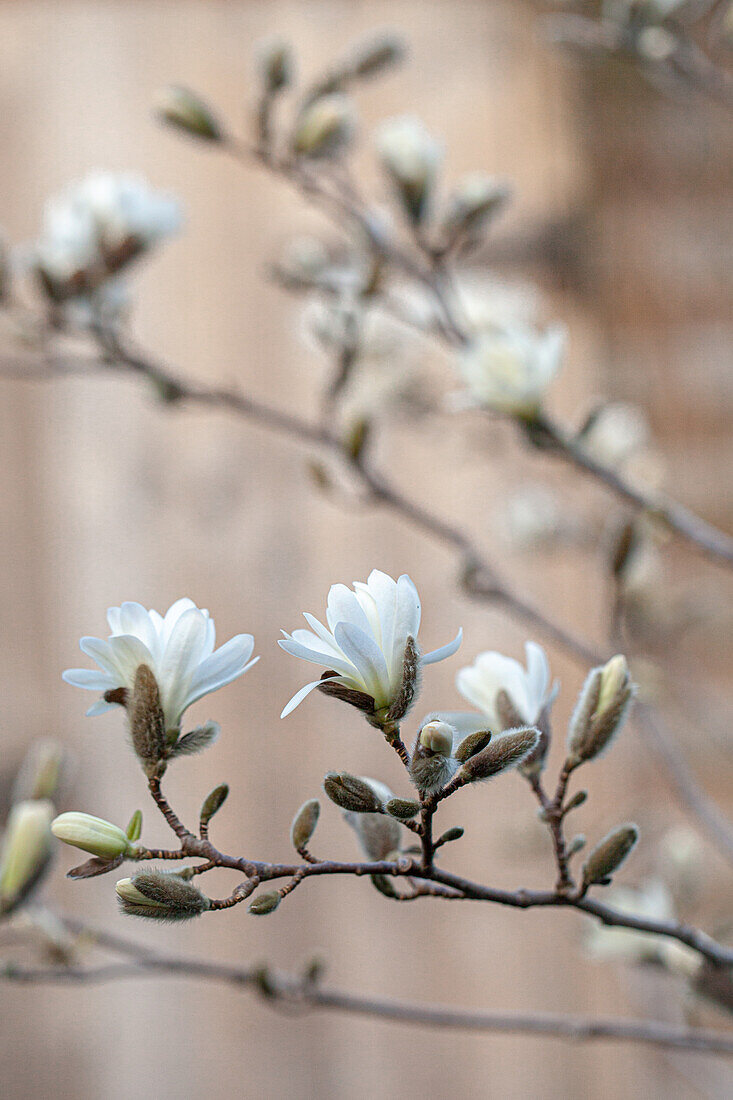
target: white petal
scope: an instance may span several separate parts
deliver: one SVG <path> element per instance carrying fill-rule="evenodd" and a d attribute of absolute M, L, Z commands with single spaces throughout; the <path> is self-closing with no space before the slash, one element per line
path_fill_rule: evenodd
<path fill-rule="evenodd" d="M 79 669 L 67 669 L 62 674 L 62 678 L 66 683 L 89 690 L 104 691 L 111 689 L 118 685 L 117 681 L 107 673 L 99 670 Z"/>
<path fill-rule="evenodd" d="M 350 623 L 340 622 L 335 629 L 335 638 L 339 646 L 358 671 L 364 683 L 367 692 L 376 700 L 378 705 L 383 705 L 390 701 L 390 680 L 384 656 L 371 635 Z"/>
<path fill-rule="evenodd" d="M 158 634 L 148 612 L 141 604 L 134 602 L 124 602 L 119 609 L 120 632 L 124 634 L 133 635 L 141 639 L 152 655 L 156 655 L 158 647 Z"/>
<path fill-rule="evenodd" d="M 119 634 L 123 633 L 120 623 L 120 619 L 121 609 L 118 607 L 110 607 L 107 612 L 107 620 L 112 634 Z"/>
<path fill-rule="evenodd" d="M 314 649 L 307 648 L 287 635 L 284 639 L 278 639 L 278 645 L 292 655 L 313 663 L 320 665 L 328 664 L 328 667 L 348 677 L 356 676 L 357 671 L 350 661 L 346 661 L 346 657 L 334 658 L 329 657 L 327 663 L 322 653 Z"/>
<path fill-rule="evenodd" d="M 109 640 L 109 646 L 114 664 L 123 686 L 132 687 L 137 669 L 142 663 L 152 667 L 154 663 L 151 653 L 140 639 L 130 635 L 116 635 Z"/>
<path fill-rule="evenodd" d="M 199 662 L 207 634 L 207 620 L 198 608 L 188 607 L 176 620 L 168 638 L 162 658 L 158 665 L 157 672 L 162 704 L 168 723 L 175 724 L 180 717 L 193 675 Z"/>
<path fill-rule="evenodd" d="M 114 655 L 113 651 L 109 643 L 93 637 L 83 637 L 80 641 L 80 648 L 86 655 L 90 657 L 98 663 L 100 667 L 113 676 L 119 675 L 119 670 Z"/>
<path fill-rule="evenodd" d="M 426 665 L 439 662 L 455 654 L 462 643 L 463 633 L 461 628 L 454 639 L 449 643 L 438 649 L 421 657 L 421 664 Z"/>
<path fill-rule="evenodd" d="M 248 663 L 254 647 L 254 639 L 252 635 L 238 635 L 231 639 L 198 666 L 189 687 L 185 703 L 186 708 L 203 696 L 231 682 L 245 672 L 254 662 Z"/>
<path fill-rule="evenodd" d="M 316 680 L 306 685 L 297 692 L 290 700 L 281 713 L 280 717 L 285 718 L 301 703 L 306 696 L 323 682 L 322 680 Z"/>
<path fill-rule="evenodd" d="M 195 602 L 188 598 L 182 598 L 173 603 L 164 616 L 162 634 L 164 644 L 166 644 L 176 624 L 182 615 L 187 611 L 196 608 Z"/>
<path fill-rule="evenodd" d="M 369 621 L 355 593 L 344 584 L 336 584 L 331 586 L 328 597 L 327 610 L 327 622 L 334 635 L 336 626 L 339 622 L 348 622 L 358 627 L 366 634 L 372 634 Z"/>
<path fill-rule="evenodd" d="M 92 705 L 86 712 L 86 716 L 96 716 L 106 712 L 114 708 L 115 704 L 108 704 L 104 699 L 100 699 Z"/>
<path fill-rule="evenodd" d="M 550 672 L 547 658 L 543 648 L 533 642 L 527 642 L 525 648 L 527 660 L 527 692 L 529 699 L 530 711 L 527 715 L 527 721 L 536 721 L 543 704 L 548 690 L 550 679 Z"/>

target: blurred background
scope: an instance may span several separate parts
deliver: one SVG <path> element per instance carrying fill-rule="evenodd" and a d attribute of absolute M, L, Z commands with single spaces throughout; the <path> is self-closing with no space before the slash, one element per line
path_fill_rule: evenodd
<path fill-rule="evenodd" d="M 363 185 L 385 200 L 370 147 L 374 125 L 389 114 L 416 113 L 447 146 L 446 179 L 480 167 L 514 183 L 515 201 L 472 266 L 475 275 L 539 288 L 544 316 L 568 324 L 571 350 L 551 397 L 552 410 L 576 427 L 599 397 L 638 404 L 649 422 L 665 487 L 726 531 L 733 529 L 731 322 L 731 115 L 720 104 L 683 90 L 664 97 L 628 67 L 588 64 L 547 44 L 535 6 L 500 0 L 249 2 L 7 2 L 0 3 L 0 122 L 3 228 L 13 243 L 35 239 L 45 198 L 92 169 L 137 172 L 183 201 L 186 227 L 136 272 L 133 329 L 137 343 L 188 378 L 229 383 L 282 407 L 316 415 L 329 363 L 303 337 L 302 305 L 267 277 L 268 264 L 295 234 L 321 232 L 326 223 L 279 183 L 162 130 L 150 114 L 159 87 L 181 81 L 201 91 L 231 123 L 248 127 L 254 98 L 253 43 L 272 32 L 291 39 L 305 73 L 315 73 L 360 36 L 388 26 L 409 41 L 410 63 L 360 93 Z M 261 662 L 245 678 L 196 706 L 193 718 L 220 720 L 224 734 L 212 752 L 170 769 L 170 801 L 189 820 L 213 785 L 226 779 L 233 790 L 212 831 L 219 848 L 275 860 L 288 858 L 290 817 L 332 768 L 379 777 L 404 794 L 399 763 L 358 717 L 318 695 L 282 723 L 277 715 L 309 671 L 274 645 L 280 630 L 298 626 L 301 609 L 321 613 L 330 583 L 365 579 L 372 567 L 413 576 L 423 600 L 423 645 L 434 649 L 463 625 L 464 648 L 426 677 L 422 710 L 459 707 L 454 673 L 486 648 L 521 657 L 528 632 L 498 609 L 473 604 L 458 591 L 452 555 L 387 514 L 341 505 L 317 489 L 302 447 L 221 412 L 161 406 L 147 386 L 125 378 L 0 379 L 2 694 L 5 787 L 34 738 L 53 736 L 69 746 L 75 771 L 63 805 L 123 822 L 138 805 L 146 812 L 145 842 L 166 844 L 166 831 L 152 814 L 118 714 L 85 719 L 86 696 L 60 682 L 61 669 L 78 664 L 78 637 L 106 634 L 105 609 L 129 598 L 162 610 L 183 594 L 212 611 L 221 642 L 240 631 L 253 632 Z M 525 1097 L 725 1096 L 724 1062 L 648 1049 L 425 1031 L 331 1014 L 281 1015 L 238 990 L 163 977 L 95 987 L 4 986 L 0 1070 L 7 1098 L 160 1096 Z M 64 881 L 75 853 L 60 850 L 44 894 L 60 910 L 179 953 L 296 970 L 316 954 L 325 958 L 329 983 L 359 992 L 500 1010 L 639 1015 L 724 1026 L 722 1013 L 689 995 L 681 977 L 590 957 L 581 916 L 424 901 L 396 907 L 358 879 L 307 883 L 270 920 L 255 921 L 240 908 L 180 928 L 138 926 L 118 915 L 111 880 Z M 608 554 L 622 511 L 601 489 L 522 446 L 508 426 L 432 410 L 421 418 L 392 418 L 378 441 L 377 462 L 409 494 L 466 527 L 521 590 L 583 636 L 605 645 L 609 611 Z M 720 808 L 731 810 L 731 579 L 725 572 L 674 542 L 660 548 L 661 564 L 632 635 L 680 748 Z M 665 875 L 683 914 L 718 935 L 730 916 L 731 870 L 685 817 L 657 760 L 631 725 L 611 756 L 595 765 L 577 828 L 596 838 L 619 820 L 638 820 L 645 841 L 622 875 L 628 885 Z M 503 887 L 548 884 L 552 873 L 545 835 L 518 776 L 451 802 L 440 825 L 464 824 L 467 836 L 444 854 L 449 869 Z M 518 539 L 506 511 L 528 484 L 548 487 L 562 516 L 591 534 L 539 550 Z M 553 673 L 562 681 L 556 725 L 562 730 L 586 671 L 548 644 Z M 318 852 L 353 859 L 356 841 L 333 806 L 322 812 Z M 689 844 L 696 880 L 681 884 L 673 855 Z M 235 884 L 222 873 L 220 895 Z"/>

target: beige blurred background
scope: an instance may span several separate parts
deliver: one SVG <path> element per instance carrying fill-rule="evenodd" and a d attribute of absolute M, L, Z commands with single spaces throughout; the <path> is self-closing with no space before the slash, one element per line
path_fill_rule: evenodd
<path fill-rule="evenodd" d="M 730 341 L 731 117 L 708 103 L 662 100 L 633 77 L 586 72 L 542 44 L 534 11 L 520 3 L 399 0 L 296 2 L 45 2 L 0 3 L 1 222 L 13 242 L 34 238 L 45 196 L 91 169 L 136 170 L 185 203 L 186 229 L 137 273 L 134 331 L 141 344 L 191 378 L 227 381 L 285 407 L 315 413 L 326 364 L 297 337 L 299 305 L 265 279 L 266 264 L 292 233 L 323 225 L 283 188 L 159 130 L 149 114 L 156 89 L 174 80 L 199 88 L 231 119 L 246 122 L 253 97 L 252 43 L 273 31 L 290 37 L 311 73 L 364 32 L 392 26 L 411 42 L 411 64 L 364 90 L 360 100 L 365 135 L 386 114 L 416 111 L 449 146 L 448 177 L 480 167 L 516 182 L 517 201 L 500 229 L 506 273 L 532 276 L 545 288 L 549 313 L 570 324 L 572 354 L 553 394 L 553 408 L 576 422 L 595 394 L 638 400 L 651 420 L 673 490 L 688 504 L 728 530 L 733 526 Z M 473 606 L 456 590 L 453 559 L 388 515 L 344 510 L 315 491 L 301 449 L 222 413 L 160 409 L 134 381 L 98 379 L 0 383 L 3 766 L 9 774 L 30 739 L 48 734 L 67 740 L 76 757 L 75 787 L 66 805 L 122 821 L 140 804 L 146 811 L 145 841 L 165 843 L 116 715 L 85 719 L 86 696 L 60 682 L 61 669 L 78 663 L 78 637 L 105 632 L 105 608 L 131 598 L 162 610 L 184 593 L 213 612 L 221 641 L 240 631 L 253 632 L 262 661 L 245 678 L 195 708 L 195 716 L 221 720 L 225 734 L 212 752 L 171 769 L 168 792 L 182 816 L 191 818 L 210 787 L 227 778 L 233 791 L 213 830 L 219 847 L 261 858 L 286 858 L 291 815 L 331 767 L 379 776 L 402 791 L 398 764 L 367 727 L 327 699 L 313 697 L 284 723 L 277 714 L 309 671 L 274 646 L 279 629 L 297 626 L 302 608 L 320 613 L 330 583 L 364 578 L 373 566 L 412 575 L 422 593 L 425 646 L 440 646 L 462 624 L 465 663 L 486 647 L 520 655 L 526 631 L 495 610 Z M 543 1097 L 726 1096 L 723 1063 L 647 1049 L 443 1033 L 332 1015 L 278 1015 L 246 993 L 166 978 L 84 988 L 2 986 L 1 1092 L 9 1098 L 245 1097 Z M 297 968 L 316 953 L 328 962 L 328 982 L 360 992 L 491 1009 L 654 1016 L 723 1025 L 719 1014 L 690 1002 L 674 979 L 603 965 L 585 957 L 579 916 L 431 902 L 395 907 L 359 880 L 308 882 L 268 921 L 253 920 L 241 908 L 180 928 L 156 929 L 122 920 L 107 878 L 72 884 L 62 877 L 73 858 L 61 851 L 46 894 L 61 909 L 159 946 L 208 958 Z M 582 634 L 602 640 L 606 603 L 599 552 L 537 557 L 510 554 L 495 540 L 491 504 L 510 485 L 545 476 L 540 458 L 522 453 L 511 435 L 449 422 L 443 432 L 391 425 L 377 457 L 405 490 L 466 525 L 516 582 Z M 668 551 L 674 592 L 693 592 L 705 611 L 680 635 L 657 641 L 687 708 L 670 707 L 670 720 L 700 779 L 730 811 L 730 580 L 685 549 Z M 445 855 L 446 866 L 500 886 L 544 885 L 551 873 L 544 835 L 517 776 L 444 809 L 440 824 L 464 824 L 468 835 Z M 656 870 L 657 842 L 681 816 L 657 763 L 632 729 L 592 776 L 592 798 L 576 824 L 593 837 L 623 818 L 638 819 L 648 842 L 623 879 L 634 883 Z M 721 923 L 730 897 L 730 870 L 706 845 L 702 920 Z M 353 838 L 334 809 L 323 813 L 317 851 L 345 859 L 355 854 Z M 460 656 L 431 670 L 423 708 L 458 705 L 452 682 Z M 563 681 L 557 726 L 566 720 L 584 671 L 550 646 L 553 670 Z M 586 497 L 603 510 L 608 498 L 553 467 L 547 475 L 569 503 Z M 512 237 L 535 240 L 520 263 L 512 258 Z"/>

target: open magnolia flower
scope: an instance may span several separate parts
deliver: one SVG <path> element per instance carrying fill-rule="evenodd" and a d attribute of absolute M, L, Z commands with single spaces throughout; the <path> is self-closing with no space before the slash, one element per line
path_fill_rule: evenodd
<path fill-rule="evenodd" d="M 553 700 L 556 691 L 550 687 L 550 672 L 546 654 L 540 646 L 532 642 L 527 642 L 525 647 L 527 659 L 526 669 L 516 660 L 493 651 L 484 652 L 477 657 L 473 665 L 460 670 L 456 679 L 456 686 L 465 699 L 477 708 L 488 720 L 489 728 L 495 730 L 507 728 L 507 725 L 536 725 L 543 711 Z M 502 708 L 499 697 L 501 693 L 505 694 L 519 722 L 507 722 L 500 712 Z"/>
<path fill-rule="evenodd" d="M 535 416 L 541 407 L 546 391 L 560 368 L 565 345 L 565 330 L 560 326 L 553 326 L 542 333 L 523 326 L 516 326 L 499 332 L 479 334 L 462 353 L 459 363 L 460 371 L 473 402 L 503 413 L 526 418 Z"/>
<path fill-rule="evenodd" d="M 252 666 L 259 658 L 251 659 L 254 646 L 253 635 L 239 634 L 215 651 L 215 625 L 207 610 L 198 608 L 190 599 L 184 598 L 175 602 L 163 616 L 132 601 L 108 610 L 107 618 L 112 633 L 107 641 L 92 637 L 82 637 L 79 647 L 100 666 L 100 670 L 72 669 L 63 672 L 63 680 L 73 685 L 104 694 L 87 712 L 88 716 L 100 714 L 120 699 L 109 701 L 108 693 L 123 690 L 132 692 L 137 671 L 141 665 L 149 666 L 157 682 L 167 730 L 179 728 L 183 712 L 198 699 L 231 682 Z"/>
<path fill-rule="evenodd" d="M 327 606 L 328 630 L 312 615 L 304 613 L 311 630 L 296 630 L 278 642 L 287 653 L 325 667 L 328 676 L 305 685 L 288 703 L 280 717 L 286 717 L 315 688 L 337 689 L 329 693 L 337 694 L 365 710 L 399 707 L 404 698 L 405 709 L 389 716 L 396 719 L 403 716 L 411 701 L 419 666 L 434 663 L 453 655 L 461 645 L 462 631 L 447 645 L 422 657 L 416 647 L 421 614 L 419 595 L 412 580 L 405 573 L 396 581 L 380 570 L 373 570 L 367 582 L 354 582 L 353 591 L 343 584 L 331 585 Z"/>

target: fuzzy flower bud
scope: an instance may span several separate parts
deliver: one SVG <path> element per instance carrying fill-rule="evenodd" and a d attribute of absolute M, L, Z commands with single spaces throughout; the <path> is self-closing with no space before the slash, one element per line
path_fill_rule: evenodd
<path fill-rule="evenodd" d="M 396 818 L 382 812 L 371 813 L 357 812 L 347 812 L 343 816 L 356 834 L 364 854 L 371 860 L 382 860 L 390 857 L 399 851 L 402 835 L 402 827 Z M 371 789 L 375 801 L 380 807 L 385 806 L 394 800 L 394 794 L 387 786 L 379 781 L 363 777 L 362 782 Z"/>
<path fill-rule="evenodd" d="M 377 135 L 377 150 L 383 166 L 393 183 L 409 218 L 415 224 L 420 224 L 426 215 L 434 187 L 437 171 L 443 156 L 442 148 L 418 118 L 403 116 L 385 121 Z"/>
<path fill-rule="evenodd" d="M 624 724 L 634 695 L 634 686 L 631 680 L 627 663 L 624 655 L 617 655 L 604 665 L 593 669 L 587 678 L 579 697 L 569 725 L 568 738 L 568 747 L 570 758 L 582 762 L 594 759 L 605 749 Z"/>
<path fill-rule="evenodd" d="M 161 704 L 158 684 L 152 671 L 146 664 L 141 664 L 136 671 L 133 689 L 127 704 L 128 716 L 133 747 L 148 777 L 152 777 L 160 773 L 161 764 L 166 753 L 166 735 L 164 714 Z"/>
<path fill-rule="evenodd" d="M 210 907 L 210 901 L 192 884 L 177 874 L 153 870 L 138 873 L 131 878 L 122 879 L 116 883 L 116 890 L 123 912 L 133 915 L 171 921 L 190 919 L 200 915 Z"/>
<path fill-rule="evenodd" d="M 357 813 L 381 813 L 383 809 L 383 804 L 370 783 L 358 777 L 344 772 L 340 773 L 327 773 L 324 779 L 323 788 L 330 800 L 343 809 Z"/>
<path fill-rule="evenodd" d="M 451 755 L 455 730 L 446 722 L 439 720 L 432 720 L 423 726 L 420 733 L 420 745 L 432 752 L 446 757 Z"/>
<path fill-rule="evenodd" d="M 618 827 L 610 832 L 590 853 L 583 867 L 583 886 L 587 887 L 594 884 L 607 884 L 611 876 L 625 860 L 637 843 L 639 835 L 638 827 L 632 823 Z"/>
<path fill-rule="evenodd" d="M 385 809 L 388 814 L 399 821 L 408 821 L 415 817 L 420 809 L 420 804 L 416 801 L 397 798 L 392 798 L 385 804 Z"/>
<path fill-rule="evenodd" d="M 469 734 L 464 738 L 457 747 L 454 754 L 456 760 L 462 764 L 482 750 L 488 745 L 492 737 L 492 732 L 489 730 L 480 730 Z"/>
<path fill-rule="evenodd" d="M 462 767 L 459 773 L 467 783 L 487 779 L 518 765 L 537 747 L 540 735 L 536 728 L 526 728 L 510 731 L 493 739 L 486 747 L 468 760 Z"/>
<path fill-rule="evenodd" d="M 248 909 L 249 913 L 256 915 L 267 915 L 275 911 L 279 906 L 281 899 L 279 892 L 275 891 L 269 891 L 259 895 L 249 904 Z"/>
<path fill-rule="evenodd" d="M 305 802 L 294 818 L 291 828 L 291 841 L 297 852 L 306 848 L 314 833 L 317 825 L 320 813 L 320 803 L 315 798 Z"/>
<path fill-rule="evenodd" d="M 403 41 L 394 34 L 379 34 L 371 39 L 357 45 L 350 60 L 350 67 L 354 77 L 361 78 L 375 76 L 390 67 L 399 63 L 405 55 L 405 47 Z"/>
<path fill-rule="evenodd" d="M 419 791 L 424 794 L 431 794 L 443 788 L 454 776 L 459 765 L 452 755 L 453 745 L 456 732 L 452 726 L 440 719 L 432 719 L 422 726 L 412 754 L 410 765 L 410 774 Z"/>
<path fill-rule="evenodd" d="M 445 218 L 444 229 L 448 241 L 452 243 L 463 237 L 474 237 L 481 233 L 489 220 L 505 205 L 510 193 L 508 187 L 501 182 L 481 172 L 476 172 L 465 177 L 461 180 L 450 198 Z"/>
<path fill-rule="evenodd" d="M 116 859 L 129 853 L 131 848 L 130 839 L 122 829 L 103 819 L 82 812 L 66 812 L 57 817 L 53 822 L 51 828 L 53 835 L 66 844 L 78 848 L 106 861 Z"/>
<path fill-rule="evenodd" d="M 316 158 L 332 156 L 342 151 L 352 138 L 356 123 L 355 111 L 350 100 L 341 94 L 323 95 L 307 106 L 300 116 L 292 140 L 293 151 L 300 156 Z"/>
<path fill-rule="evenodd" d="M 205 827 L 223 805 L 227 798 L 229 793 L 229 786 L 226 784 L 221 784 L 211 791 L 204 801 L 201 808 L 200 815 L 200 824 Z"/>
<path fill-rule="evenodd" d="M 156 112 L 160 120 L 200 139 L 219 143 L 223 138 L 223 133 L 219 123 L 206 103 L 194 91 L 182 86 L 168 86 L 157 95 Z"/>
<path fill-rule="evenodd" d="M 9 912 L 28 896 L 47 868 L 51 857 L 51 837 L 50 826 L 54 811 L 51 802 L 30 800 L 15 804 L 10 812 L 0 851 L 0 913 Z"/>

